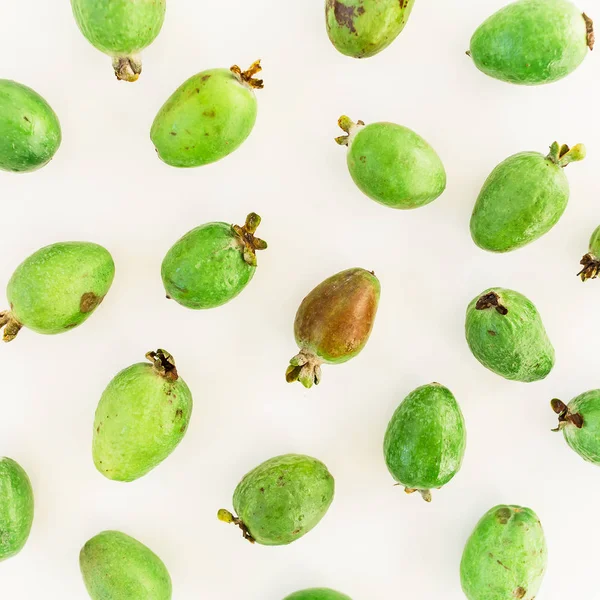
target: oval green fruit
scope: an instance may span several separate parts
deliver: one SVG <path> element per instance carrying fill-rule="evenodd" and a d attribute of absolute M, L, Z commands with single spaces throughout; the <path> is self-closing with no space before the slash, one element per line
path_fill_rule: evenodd
<path fill-rule="evenodd" d="M 341 272 L 325 280 L 310 292 L 303 300 L 297 312 L 294 325 L 295 339 L 301 351 L 292 358 L 286 372 L 286 380 L 290 383 L 299 380 L 307 389 L 321 382 L 321 367 L 322 363 L 337 364 L 345 362 L 358 355 L 366 345 L 372 331 L 380 297 L 380 283 L 373 273 L 361 268 L 353 268 Z"/>
<path fill-rule="evenodd" d="M 17 267 L 7 286 L 7 297 L 10 304 L 10 311 L 0 312 L 0 327 L 4 327 L 3 339 L 7 342 L 14 339 L 22 326 L 43 334 L 56 334 L 65 332 L 83 323 L 94 311 L 108 292 L 114 277 L 114 262 L 109 252 L 101 246 L 87 242 L 63 242 L 44 247 L 33 254 Z"/>
<path fill-rule="evenodd" d="M 531 509 L 510 505 L 500 505 L 493 508 L 482 517 L 466 544 L 463 554 L 460 569 L 462 588 L 468 600 L 534 600 L 541 586 L 547 562 L 547 550 L 544 533 L 538 517 Z"/>
<path fill-rule="evenodd" d="M 250 213 L 244 226 L 232 225 L 223 222 L 209 223 L 196 228 L 186 234 L 169 250 L 162 263 L 161 274 L 167 297 L 188 308 L 197 309 L 207 309 L 221 306 L 236 297 L 250 282 L 256 269 L 256 250 L 266 249 L 268 244 L 254 235 L 261 221 L 257 214 Z"/>
<path fill-rule="evenodd" d="M 32 526 L 34 514 L 34 498 L 30 481 L 25 471 L 13 460 L 9 458 L 0 458 L 0 561 L 13 557 L 21 551 L 27 542 Z"/>
<path fill-rule="evenodd" d="M 589 242 L 589 250 L 581 259 L 580 263 L 583 267 L 577 274 L 584 282 L 589 279 L 593 279 L 597 277 L 600 271 L 600 226 L 594 230 Z"/>
<path fill-rule="evenodd" d="M 299 591 L 287 596 L 284 600 L 352 600 L 349 596 L 328 588 L 312 588 Z"/>
<path fill-rule="evenodd" d="M 324 516 L 333 500 L 334 492 L 334 480 L 324 464 L 318 460 L 305 455 L 287 454 L 266 461 L 248 473 L 237 486 L 233 496 L 233 505 L 238 517 L 233 516 L 229 511 L 222 509 L 218 512 L 218 518 L 222 521 L 235 524 L 241 528 L 245 539 L 264 545 L 274 546 L 290 544 L 303 536 L 315 527 Z"/>
<path fill-rule="evenodd" d="M 585 460 L 596 465 L 600 465 L 600 390 L 591 390 L 576 397 L 567 405 L 557 399 L 552 400 L 552 408 L 559 416 L 559 425 L 554 431 L 562 431 L 565 439 L 570 447 Z"/>
<path fill-rule="evenodd" d="M 484 292 L 470 303 L 467 309 L 465 330 L 468 344 L 473 354 L 482 365 L 497 374 L 509 380 L 528 382 L 538 381 L 545 378 L 553 368 L 555 360 L 555 351 L 548 337 L 539 314 L 532 302 L 520 293 L 506 288 L 491 288 Z"/>
<path fill-rule="evenodd" d="M 189 425 L 193 405 L 191 391 L 178 374 L 173 357 L 167 351 L 159 349 L 155 352 L 148 352 L 146 358 L 152 363 L 137 363 L 119 372 L 112 380 L 103 393 L 95 413 L 93 440 L 93 457 L 96 468 L 108 479 L 128 482 L 138 479 L 153 469 L 170 455 L 182 440 Z"/>
<path fill-rule="evenodd" d="M 471 40 L 469 53 L 478 69 L 491 77 L 514 84 L 537 85 L 557 81 L 572 73 L 583 61 L 595 43 L 592 21 L 568 0 L 518 0 L 503 8 L 487 19 L 475 32 Z"/>
<path fill-rule="evenodd" d="M 139 53 L 153 42 L 160 32 L 163 25 L 166 8 L 166 0 L 71 0 L 73 13 L 80 30 L 89 42 L 99 50 L 113 58 L 113 66 L 117 79 L 132 82 L 136 81 L 141 73 L 142 65 Z"/>
<path fill-rule="evenodd" d="M 176 90 L 159 111 L 152 125 L 150 136 L 160 159 L 170 166 L 185 168 L 201 166 L 218 161 L 233 152 L 248 138 L 255 124 L 257 113 L 257 101 L 253 90 L 263 88 L 263 81 L 252 77 L 261 70 L 260 61 L 256 61 L 246 72 L 235 66 L 230 69 L 215 69 L 201 72 L 187 80 Z"/>
<path fill-rule="evenodd" d="M 418 491 L 427 502 L 431 501 L 431 489 L 440 488 L 446 484 L 454 477 L 461 467 L 466 445 L 466 430 L 463 416 L 459 406 L 450 390 L 436 382 L 418 388 L 409 394 L 398 407 L 389 423 L 384 440 L 384 456 L 388 469 L 396 481 L 405 487 L 407 493 Z"/>
<path fill-rule="evenodd" d="M 59 148 L 62 137 L 60 124 L 57 116 L 47 102 L 37 93 L 29 87 L 10 80 L 0 79 L 0 170 L 12 172 L 32 172 L 46 165 L 53 157 Z"/>
<path fill-rule="evenodd" d="M 89 595 L 92 600 L 172 600 L 172 583 L 167 569 L 161 559 L 147 547 L 135 539 L 119 531 L 104 531 L 91 539 L 82 547 L 79 559 L 82 576 Z"/>
<path fill-rule="evenodd" d="M 355 123 L 345 116 L 341 116 L 338 122 L 339 126 L 349 134 L 335 138 L 338 144 L 348 146 L 347 161 L 348 168 L 355 183 L 364 194 L 381 204 L 398 209 L 414 209 L 430 203 L 442 194 L 446 186 L 446 174 L 443 164 L 433 148 L 418 134 L 407 128 L 393 123 L 383 122 L 366 125 L 361 121 Z"/>
<path fill-rule="evenodd" d="M 478 197 L 471 217 L 470 228 L 473 240 L 480 248 L 494 252 L 508 252 L 522 247 L 536 240 L 548 232 L 558 221 L 566 208 L 569 198 L 569 184 L 563 170 L 570 162 L 582 160 L 586 155 L 585 147 L 580 144 L 570 148 L 565 145 L 559 146 L 555 141 L 548 156 L 535 152 L 524 152 L 511 156 L 496 167 L 487 179 Z"/>
<path fill-rule="evenodd" d="M 382 51 L 394 41 L 404 28 L 409 17 L 414 4 L 414 0 L 326 0 L 325 5 L 327 32 L 332 43 L 338 51 L 345 55 L 357 58 L 371 57 Z"/>

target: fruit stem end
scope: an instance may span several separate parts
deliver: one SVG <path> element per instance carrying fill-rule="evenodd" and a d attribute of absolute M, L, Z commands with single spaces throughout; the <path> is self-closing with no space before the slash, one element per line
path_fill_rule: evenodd
<path fill-rule="evenodd" d="M 244 226 L 232 225 L 232 230 L 243 246 L 243 258 L 246 263 L 253 267 L 257 267 L 256 250 L 264 250 L 268 247 L 267 242 L 259 238 L 254 235 L 261 222 L 261 217 L 255 213 L 250 213 L 247 217 Z"/>
<path fill-rule="evenodd" d="M 432 501 L 432 495 L 430 490 L 429 489 L 425 489 L 409 488 L 405 487 L 405 493 L 410 494 L 417 492 L 420 494 L 423 500 L 429 503 Z"/>
<path fill-rule="evenodd" d="M 571 148 L 564 143 L 561 147 L 556 141 L 551 145 L 549 154 L 547 155 L 547 159 L 551 161 L 558 166 L 562 168 L 573 162 L 577 162 L 585 159 L 587 151 L 584 144 L 577 144 Z"/>
<path fill-rule="evenodd" d="M 138 80 L 142 70 L 142 64 L 140 56 L 136 55 L 129 56 L 115 57 L 113 59 L 113 68 L 117 79 L 121 81 L 134 82 Z"/>
<path fill-rule="evenodd" d="M 255 78 L 253 76 L 262 71 L 261 60 L 259 59 L 252 64 L 246 71 L 242 71 L 238 65 L 233 65 L 229 70 L 239 78 L 241 82 L 253 89 L 264 89 L 264 80 Z"/>
<path fill-rule="evenodd" d="M 242 531 L 244 539 L 248 540 L 250 543 L 255 544 L 255 539 L 251 535 L 248 529 L 241 520 L 237 518 L 229 511 L 225 509 L 220 509 L 217 514 L 217 518 L 224 523 L 233 524 L 237 525 Z"/>
<path fill-rule="evenodd" d="M 314 385 L 318 385 L 321 381 L 322 377 L 321 365 L 322 361 L 313 354 L 302 349 L 297 355 L 292 358 L 286 372 L 286 380 L 289 384 L 298 381 L 306 388 L 309 389 Z"/>
<path fill-rule="evenodd" d="M 600 261 L 597 257 L 590 253 L 586 253 L 581 259 L 580 264 L 583 265 L 583 269 L 577 274 L 581 279 L 584 282 L 589 279 L 595 279 L 600 272 Z"/>
<path fill-rule="evenodd" d="M 508 314 L 508 309 L 501 304 L 498 294 L 494 292 L 489 293 L 484 295 L 479 298 L 475 306 L 476 310 L 483 310 L 491 308 L 494 308 L 499 314 L 504 315 Z"/>
<path fill-rule="evenodd" d="M 174 358 L 170 353 L 163 349 L 157 349 L 159 350 L 147 352 L 145 356 L 147 360 L 153 363 L 153 370 L 162 377 L 175 381 L 178 379 L 178 375 Z"/>
<path fill-rule="evenodd" d="M 366 124 L 362 120 L 358 120 L 356 123 L 347 116 L 343 115 L 338 120 L 338 126 L 348 135 L 343 135 L 335 138 L 335 140 L 338 145 L 349 146 L 357 130 Z"/>
<path fill-rule="evenodd" d="M 556 432 L 560 431 L 569 424 L 573 425 L 579 429 L 583 428 L 584 421 L 583 416 L 579 413 L 572 413 L 566 404 L 559 399 L 554 398 L 551 402 L 551 406 L 553 410 L 558 416 L 558 426 L 551 431 Z"/>
<path fill-rule="evenodd" d="M 10 311 L 2 311 L 0 314 L 0 329 L 4 327 L 3 336 L 3 342 L 9 342 L 14 340 L 23 326 L 12 314 Z"/>
<path fill-rule="evenodd" d="M 594 48 L 595 40 L 595 35 L 593 23 L 593 20 L 584 13 L 582 15 L 586 25 L 587 44 L 591 52 Z"/>

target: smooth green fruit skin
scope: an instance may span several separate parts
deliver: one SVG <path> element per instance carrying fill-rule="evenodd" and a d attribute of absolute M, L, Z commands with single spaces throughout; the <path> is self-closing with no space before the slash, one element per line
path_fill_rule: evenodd
<path fill-rule="evenodd" d="M 408 488 L 423 490 L 442 487 L 454 477 L 461 467 L 466 445 L 466 430 L 463 416 L 459 406 L 450 390 L 440 384 L 434 383 L 419 387 L 408 395 L 395 412 L 388 426 L 384 440 L 384 455 L 388 469 L 396 481 Z"/>
<path fill-rule="evenodd" d="M 469 600 L 534 600 L 540 588 L 545 571 L 547 559 L 547 551 L 544 533 L 537 515 L 530 509 L 517 506 L 498 505 L 487 512 L 479 522 L 466 544 L 460 567 L 462 589 Z"/>
<path fill-rule="evenodd" d="M 221 306 L 236 297 L 249 284 L 257 267 L 247 264 L 243 258 L 244 246 L 230 224 L 219 222 L 201 225 L 186 234 L 169 250 L 162 263 L 161 274 L 164 286 L 168 296 L 187 308 L 198 309 L 207 309 Z"/>
<path fill-rule="evenodd" d="M 14 460 L 7 458 L 0 458 L 0 562 L 16 555 L 21 551 L 28 539 L 33 522 L 34 512 L 34 498 L 30 481 L 26 473 Z"/>
<path fill-rule="evenodd" d="M 81 324 L 89 317 L 108 292 L 113 281 L 115 269 L 113 260 L 109 252 L 101 246 L 87 242 L 63 242 L 44 247 L 30 256 L 16 269 L 7 286 L 7 297 L 10 303 L 12 315 L 23 325 L 32 330 L 44 334 L 56 334 L 64 332 Z"/>
<path fill-rule="evenodd" d="M 170 576 L 162 560 L 146 546 L 126 534 L 116 531 L 105 531 L 92 538 L 85 544 L 80 553 L 80 569 L 89 595 L 92 600 L 170 600 L 172 596 L 172 585 Z"/>
<path fill-rule="evenodd" d="M 589 50 L 587 36 L 586 23 L 580 10 L 568 0 L 519 0 L 508 5 L 490 17 L 475 31 L 470 44 L 470 54 L 477 68 L 486 74 L 500 80 L 521 85 L 535 85 L 553 82 L 564 78 L 576 69 L 584 60 Z"/>
<path fill-rule="evenodd" d="M 446 187 L 446 172 L 439 157 L 431 146 L 415 132 L 405 127 L 391 123 L 382 122 L 359 127 L 357 132 L 351 136 L 347 158 L 348 167 L 353 180 L 362 192 L 374 200 L 386 206 L 398 209 L 414 209 L 428 204 L 440 196 Z"/>
<path fill-rule="evenodd" d="M 589 249 L 590 253 L 596 257 L 600 256 L 600 225 L 594 231 L 590 239 L 589 245 Z"/>
<path fill-rule="evenodd" d="M 349 596 L 328 588 L 312 588 L 309 589 L 298 591 L 286 597 L 284 600 L 352 600 Z"/>
<path fill-rule="evenodd" d="M 10 80 L 0 79 L 0 170 L 12 172 L 31 172 L 43 167 L 51 160 L 59 148 L 62 138 L 60 124 L 57 116 L 47 102 L 31 88 Z"/>
<path fill-rule="evenodd" d="M 568 407 L 571 414 L 580 414 L 583 418 L 583 425 L 581 430 L 571 423 L 567 422 L 562 430 L 565 439 L 570 447 L 578 454 L 587 461 L 600 466 L 600 390 L 591 390 L 578 396 L 569 403 Z"/>
<path fill-rule="evenodd" d="M 71 0 L 74 17 L 81 31 L 91 44 L 104 53 L 113 56 L 125 56 L 138 52 L 151 44 L 158 35 L 163 25 L 166 7 L 166 0 Z"/>
<path fill-rule="evenodd" d="M 270 459 L 260 465 L 246 475 L 238 485 L 233 495 L 233 505 L 238 517 L 245 525 L 257 543 L 270 546 L 287 545 L 299 539 L 315 527 L 324 516 L 333 500 L 334 492 L 334 480 L 324 464 L 318 460 L 304 455 L 288 454 Z"/>
<path fill-rule="evenodd" d="M 555 351 L 548 337 L 539 314 L 532 302 L 520 293 L 504 288 L 491 288 L 482 293 L 468 305 L 466 320 L 466 339 L 473 354 L 482 365 L 497 374 L 509 380 L 524 382 L 531 382 L 544 379 L 553 368 L 555 360 Z M 493 308 L 476 310 L 477 299 L 494 291 L 500 298 L 501 304 L 508 309 L 507 315 L 501 315 Z"/>
<path fill-rule="evenodd" d="M 150 363 L 137 363 L 119 372 L 108 385 L 101 397 L 95 415 L 93 441 L 93 457 L 96 468 L 108 479 L 128 482 L 138 479 L 153 469 L 171 454 L 184 437 L 191 417 L 193 403 L 190 390 L 181 377 L 176 380 L 161 376 Z"/>
<path fill-rule="evenodd" d="M 480 248 L 494 252 L 508 252 L 522 247 L 536 240 L 552 229 L 565 211 L 569 198 L 569 184 L 563 169 L 551 160 L 536 152 L 523 152 L 510 157 L 498 165 L 487 179 L 476 202 L 471 218 L 470 229 L 473 240 Z"/>
<path fill-rule="evenodd" d="M 153 123 L 150 135 L 161 160 L 174 167 L 196 167 L 218 161 L 236 150 L 249 136 L 255 124 L 257 113 L 257 102 L 253 90 L 228 69 L 215 69 L 202 72 L 192 77 L 182 84 L 167 101 L 159 111 Z"/>
<path fill-rule="evenodd" d="M 406 24 L 414 4 L 414 0 L 326 0 L 326 25 L 329 38 L 337 50 L 345 55 L 357 58 L 364 58 L 373 56 L 380 52 L 392 43 L 401 32 Z"/>

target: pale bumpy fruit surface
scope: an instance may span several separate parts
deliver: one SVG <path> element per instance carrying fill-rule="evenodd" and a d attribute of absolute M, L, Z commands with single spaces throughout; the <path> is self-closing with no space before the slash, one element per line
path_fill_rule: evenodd
<path fill-rule="evenodd" d="M 152 125 L 150 137 L 161 160 L 174 167 L 195 167 L 215 162 L 235 151 L 249 136 L 255 124 L 257 113 L 257 101 L 253 88 L 262 88 L 262 81 L 253 79 L 253 75 L 261 69 L 256 62 L 248 71 L 242 73 L 239 69 L 212 69 L 197 74 L 186 81 L 176 90 L 159 111 Z"/>
<path fill-rule="evenodd" d="M 93 457 L 96 468 L 109 479 L 120 481 L 132 481 L 141 477 L 154 468 L 171 454 L 184 437 L 191 417 L 193 403 L 190 389 L 178 374 L 172 356 L 163 350 L 146 354 L 151 363 L 137 363 L 123 370 L 114 377 L 103 393 L 95 413 L 93 440 Z"/>
<path fill-rule="evenodd" d="M 517 506 L 498 505 L 487 512 L 479 522 L 465 546 L 460 567 L 462 588 L 468 600 L 534 600 L 540 588 L 546 568 L 547 550 L 544 533 L 537 515 L 530 509 Z"/>
<path fill-rule="evenodd" d="M 233 498 L 233 505 L 238 517 L 234 519 L 226 510 L 219 511 L 219 519 L 228 522 L 233 522 L 242 528 L 245 539 L 265 545 L 287 545 L 299 539 L 315 527 L 324 516 L 333 500 L 334 492 L 334 479 L 322 462 L 308 456 L 292 454 L 275 457 L 266 461 L 248 473 L 237 486 Z"/>
<path fill-rule="evenodd" d="M 492 288 L 487 290 L 473 300 L 468 306 L 465 326 L 467 341 L 472 352 L 479 362 L 495 373 L 507 379 L 524 382 L 530 382 L 544 379 L 554 367 L 555 351 L 548 337 L 540 316 L 536 308 L 528 298 L 513 290 L 502 288 Z"/>
<path fill-rule="evenodd" d="M 80 551 L 80 568 L 87 591 L 92 600 L 171 600 L 172 594 L 171 578 L 162 560 L 147 547 L 133 538 L 118 531 L 104 531 L 88 541 Z"/>
<path fill-rule="evenodd" d="M 61 130 L 57 115 L 43 98 L 31 88 L 10 80 L 0 79 L 0 170 L 15 172 L 31 172 L 43 167 L 53 158 L 61 143 Z"/>
<path fill-rule="evenodd" d="M 526 85 L 535 85 L 553 82 L 563 78 L 571 73 L 583 62 L 594 42 L 592 21 L 581 13 L 580 9 L 568 0 L 518 0 L 501 9 L 490 17 L 475 31 L 470 44 L 470 54 L 477 68 L 488 75 L 503 81 Z"/>
<path fill-rule="evenodd" d="M 5 560 L 19 553 L 25 545 L 31 530 L 34 514 L 34 498 L 30 481 L 26 473 L 19 464 L 9 458 L 0 458 L 0 561 Z"/>
<path fill-rule="evenodd" d="M 327 32 L 332 43 L 338 51 L 345 55 L 357 58 L 363 58 L 370 57 L 380 52 L 392 43 L 405 27 L 411 12 L 415 0 L 326 0 L 325 5 Z"/>
<path fill-rule="evenodd" d="M 14 338 L 22 326 L 42 334 L 55 334 L 62 333 L 80 325 L 93 313 L 108 292 L 113 281 L 115 269 L 113 260 L 109 252 L 101 246 L 87 242 L 61 242 L 42 248 L 29 257 L 16 269 L 7 286 L 7 298 L 11 307 L 10 312 L 2 313 L 0 322 L 5 325 L 4 338 L 6 342 Z"/>

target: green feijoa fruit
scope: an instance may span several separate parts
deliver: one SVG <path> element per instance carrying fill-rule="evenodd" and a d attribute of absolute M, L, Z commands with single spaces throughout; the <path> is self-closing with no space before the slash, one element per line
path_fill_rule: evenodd
<path fill-rule="evenodd" d="M 591 390 L 576 397 L 567 406 L 560 399 L 554 399 L 551 404 L 553 409 L 559 416 L 559 425 L 554 431 L 562 431 L 565 439 L 570 447 L 585 460 L 596 465 L 600 465 L 600 390 Z"/>
<path fill-rule="evenodd" d="M 537 515 L 530 509 L 512 505 L 500 505 L 493 508 L 484 515 L 469 538 L 464 549 L 460 569 L 462 588 L 468 600 L 534 600 L 542 583 L 547 561 L 547 550 L 544 533 Z"/>
<path fill-rule="evenodd" d="M 358 355 L 367 343 L 373 327 L 380 297 L 380 283 L 373 273 L 361 268 L 352 268 L 336 274 L 322 282 L 305 297 L 296 314 L 294 326 L 295 338 L 301 352 L 292 358 L 286 372 L 286 380 L 290 383 L 299 380 L 307 389 L 321 382 L 321 363 L 336 364 L 345 362 Z"/>
<path fill-rule="evenodd" d="M 459 406 L 450 390 L 436 382 L 418 388 L 409 394 L 399 406 L 390 420 L 384 439 L 384 456 L 388 469 L 396 481 L 405 487 L 407 493 L 419 492 L 427 502 L 431 502 L 431 489 L 440 488 L 449 482 L 460 469 L 466 445 L 466 430 L 463 416 Z"/>
<path fill-rule="evenodd" d="M 31 88 L 10 80 L 0 79 L 0 170 L 12 172 L 32 172 L 44 166 L 53 158 L 59 147 L 62 139 L 60 123 L 56 114 L 45 100 Z"/>
<path fill-rule="evenodd" d="M 536 85 L 554 82 L 567 76 L 581 64 L 594 44 L 593 22 L 568 0 L 518 0 L 501 9 L 486 20 L 475 32 L 471 39 L 469 53 L 477 68 L 486 74 L 499 80 L 522 85 Z"/>
<path fill-rule="evenodd" d="M 345 116 L 341 116 L 338 122 L 339 126 L 348 133 L 335 139 L 338 144 L 348 146 L 347 163 L 352 178 L 357 186 L 364 194 L 381 204 L 395 209 L 414 209 L 430 203 L 442 194 L 446 186 L 446 174 L 443 164 L 433 148 L 420 136 L 408 128 L 392 123 L 382 122 L 366 125 L 361 121 L 355 123 Z"/>
<path fill-rule="evenodd" d="M 138 79 L 142 70 L 142 64 L 139 53 L 153 42 L 160 32 L 164 21 L 167 0 L 71 0 L 74 17 L 82 33 L 93 46 L 113 59 L 113 66 L 117 79 L 132 82 Z"/>
<path fill-rule="evenodd" d="M 600 271 L 600 226 L 594 230 L 589 242 L 589 250 L 581 259 L 580 263 L 583 267 L 577 274 L 584 282 L 589 279 L 595 279 L 598 275 Z"/>
<path fill-rule="evenodd" d="M 548 156 L 535 152 L 522 152 L 509 157 L 495 168 L 485 182 L 478 197 L 471 217 L 470 228 L 473 240 L 480 248 L 494 252 L 508 252 L 522 247 L 536 240 L 548 232 L 558 221 L 566 208 L 569 198 L 569 183 L 562 169 L 572 162 L 582 160 L 586 153 L 585 146 L 579 144 L 570 149 L 567 145 L 560 146 L 555 141 Z"/>
<path fill-rule="evenodd" d="M 65 332 L 80 325 L 93 313 L 110 289 L 114 276 L 114 262 L 109 252 L 101 246 L 87 242 L 63 242 L 46 246 L 33 254 L 17 267 L 7 286 L 7 298 L 10 304 L 10 311 L 0 312 L 0 327 L 4 327 L 3 340 L 7 342 L 14 339 L 22 327 L 44 334 L 56 334 Z"/>
<path fill-rule="evenodd" d="M 167 569 L 161 559 L 147 547 L 135 539 L 119 531 L 104 531 L 91 539 L 82 547 L 79 559 L 82 576 L 89 595 L 94 600 L 170 600 L 172 596 L 172 583 Z"/>
<path fill-rule="evenodd" d="M 406 24 L 414 4 L 414 0 L 326 0 L 325 4 L 326 18 L 326 25 L 329 38 L 337 50 L 345 55 L 357 58 L 362 58 L 374 56 L 392 43 L 401 32 Z"/>
<path fill-rule="evenodd" d="M 236 297 L 251 281 L 257 266 L 256 251 L 266 249 L 268 244 L 254 235 L 261 221 L 257 214 L 250 213 L 244 226 L 232 225 L 222 222 L 209 223 L 198 227 L 185 234 L 168 252 L 162 263 L 161 274 L 167 297 L 188 308 L 197 309 L 207 309 L 221 306 Z"/>
<path fill-rule="evenodd" d="M 167 351 L 160 349 L 155 352 L 148 352 L 145 357 L 152 363 L 137 363 L 119 372 L 111 381 L 103 393 L 95 414 L 92 450 L 94 463 L 99 472 L 109 479 L 128 482 L 138 479 L 153 469 L 169 456 L 182 440 L 189 425 L 193 405 L 191 392 L 186 384 L 178 374 L 173 357 Z"/>
<path fill-rule="evenodd" d="M 33 522 L 34 512 L 34 498 L 30 481 L 25 471 L 13 460 L 9 458 L 0 458 L 0 562 L 19 553 L 27 542 Z"/>
<path fill-rule="evenodd" d="M 236 488 L 233 497 L 233 504 L 237 517 L 225 509 L 218 510 L 218 518 L 223 522 L 235 524 L 241 528 L 244 538 L 252 542 L 273 546 L 290 544 L 303 536 L 315 527 L 324 516 L 333 500 L 334 492 L 334 479 L 322 462 L 308 456 L 293 454 L 288 454 L 269 459 L 245 475 Z"/>
<path fill-rule="evenodd" d="M 351 600 L 349 596 L 328 588 L 312 588 L 299 591 L 287 596 L 284 600 Z"/>
<path fill-rule="evenodd" d="M 258 60 L 245 72 L 235 65 L 229 69 L 214 69 L 201 72 L 188 79 L 175 91 L 158 112 L 152 125 L 150 136 L 160 159 L 170 166 L 185 168 L 201 166 L 218 161 L 233 152 L 248 138 L 255 124 L 257 113 L 257 103 L 254 90 L 263 88 L 263 81 L 253 77 L 262 70 Z"/>
<path fill-rule="evenodd" d="M 528 382 L 538 381 L 545 378 L 553 368 L 555 360 L 555 351 L 548 337 L 538 311 L 530 300 L 518 292 L 503 288 L 490 288 L 471 301 L 467 309 L 465 330 L 468 344 L 473 354 L 482 365 L 497 374 L 509 380 Z"/>

